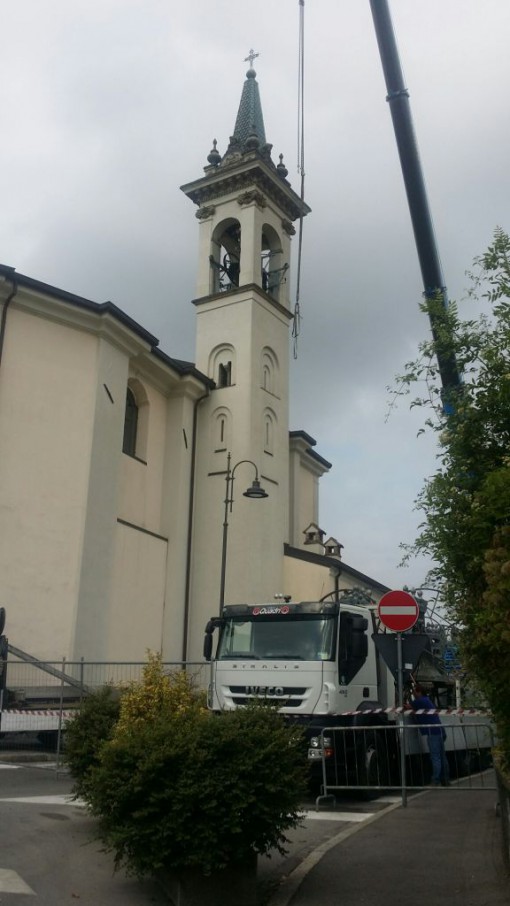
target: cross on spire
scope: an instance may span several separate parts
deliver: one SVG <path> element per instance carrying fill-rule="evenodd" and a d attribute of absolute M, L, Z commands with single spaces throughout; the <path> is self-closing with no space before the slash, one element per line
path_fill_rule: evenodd
<path fill-rule="evenodd" d="M 249 61 L 251 69 L 252 67 L 253 69 L 253 63 L 254 59 L 258 57 L 260 53 L 255 53 L 253 49 L 250 49 L 248 56 L 244 59 L 244 63 L 245 62 Z"/>

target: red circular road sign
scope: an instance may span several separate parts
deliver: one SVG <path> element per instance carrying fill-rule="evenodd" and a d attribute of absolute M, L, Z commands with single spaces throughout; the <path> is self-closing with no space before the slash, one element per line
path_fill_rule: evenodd
<path fill-rule="evenodd" d="M 419 608 L 417 603 L 411 594 L 405 591 L 395 590 L 386 593 L 380 600 L 378 606 L 378 613 L 381 623 L 388 629 L 394 632 L 404 632 L 412 628 L 418 619 L 419 613 Z"/>

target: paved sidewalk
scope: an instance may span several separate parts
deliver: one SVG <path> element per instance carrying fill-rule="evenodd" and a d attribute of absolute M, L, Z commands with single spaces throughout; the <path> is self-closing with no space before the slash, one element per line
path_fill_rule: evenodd
<path fill-rule="evenodd" d="M 305 875 L 305 863 L 282 884 L 270 901 L 270 906 L 354 906 L 431 906 L 436 903 L 451 906 L 510 906 L 510 879 L 504 868 L 501 839 L 501 820 L 496 814 L 497 794 L 493 791 L 458 791 L 449 789 L 428 791 L 410 799 L 406 808 L 396 807 L 361 825 L 356 833 L 352 829 L 330 840 L 323 848 L 324 854 Z"/>

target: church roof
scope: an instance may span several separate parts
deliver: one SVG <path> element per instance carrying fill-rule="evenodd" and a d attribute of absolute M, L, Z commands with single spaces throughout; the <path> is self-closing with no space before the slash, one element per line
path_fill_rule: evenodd
<path fill-rule="evenodd" d="M 266 144 L 265 132 L 262 109 L 258 84 L 256 80 L 256 71 L 250 67 L 246 74 L 246 79 L 244 83 L 233 135 L 234 139 L 238 142 L 240 147 L 244 147 L 249 137 L 253 135 L 257 138 L 261 147 Z"/>
<path fill-rule="evenodd" d="M 12 267 L 0 263 L 0 280 L 4 279 L 11 283 L 15 290 L 24 289 L 36 293 L 49 301 L 54 300 L 67 304 L 74 308 L 89 312 L 98 316 L 110 316 L 115 320 L 126 327 L 141 340 L 149 345 L 151 355 L 158 359 L 181 376 L 192 375 L 205 385 L 210 387 L 214 386 L 214 381 L 198 370 L 194 363 L 172 357 L 162 351 L 159 347 L 159 339 L 153 335 L 136 321 L 111 301 L 98 303 L 43 282 L 19 273 Z"/>

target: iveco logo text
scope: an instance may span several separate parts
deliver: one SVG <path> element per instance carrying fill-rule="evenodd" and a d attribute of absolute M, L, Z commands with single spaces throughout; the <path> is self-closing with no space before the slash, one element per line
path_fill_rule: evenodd
<path fill-rule="evenodd" d="M 267 695 L 282 696 L 284 695 L 284 691 L 283 687 L 271 686 L 246 686 L 246 694 L 261 695 Z"/>

